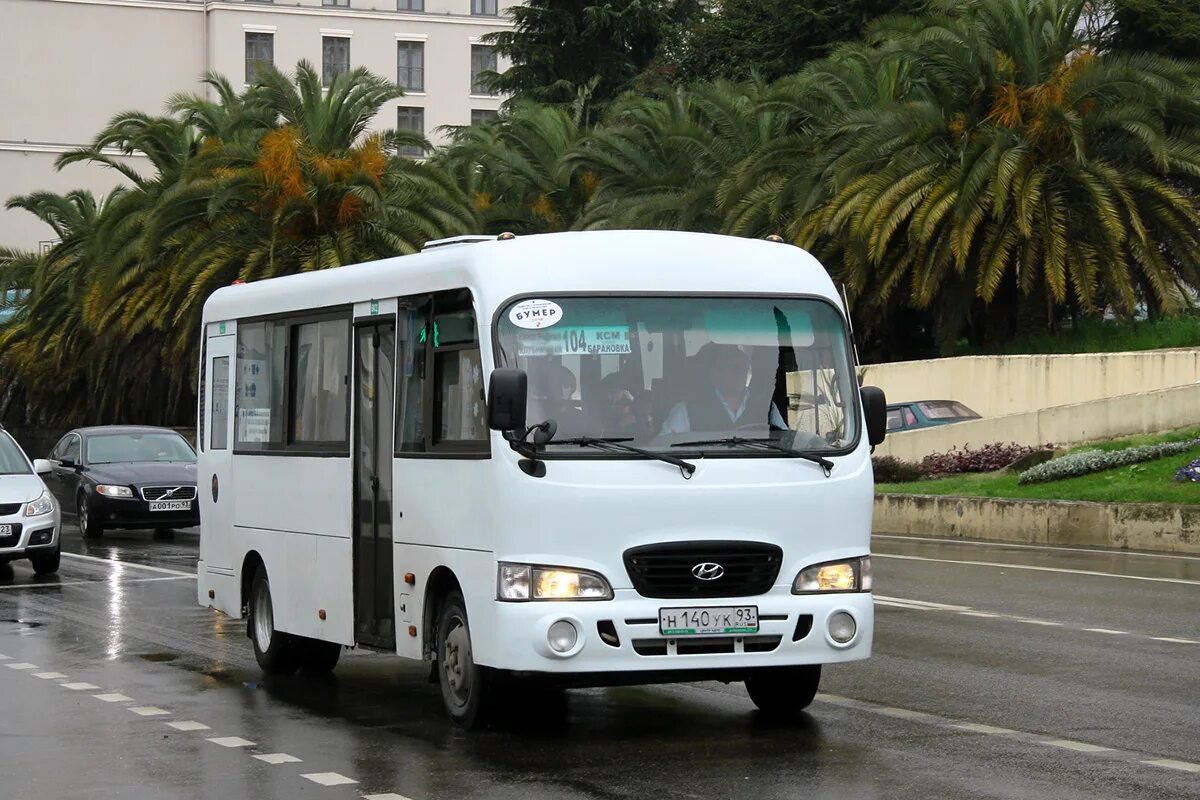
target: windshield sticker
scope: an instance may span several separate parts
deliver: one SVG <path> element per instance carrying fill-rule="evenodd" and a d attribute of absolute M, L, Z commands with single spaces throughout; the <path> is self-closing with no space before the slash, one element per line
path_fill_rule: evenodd
<path fill-rule="evenodd" d="M 562 308 L 553 301 L 541 299 L 529 299 L 517 303 L 509 312 L 509 320 L 519 328 L 528 329 L 539 329 L 551 327 L 562 320 Z"/>
<path fill-rule="evenodd" d="M 628 326 L 585 326 L 579 327 L 562 328 L 552 331 L 522 334 L 518 341 L 518 356 L 588 355 L 628 354 L 632 352 Z"/>

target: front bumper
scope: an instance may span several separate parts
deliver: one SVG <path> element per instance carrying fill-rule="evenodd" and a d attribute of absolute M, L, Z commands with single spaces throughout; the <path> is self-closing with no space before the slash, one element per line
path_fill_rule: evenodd
<path fill-rule="evenodd" d="M 199 525 L 199 505 L 197 499 L 190 500 L 190 510 L 180 511 L 150 511 L 150 503 L 140 497 L 130 498 L 111 498 L 92 492 L 89 497 L 89 514 L 94 521 L 108 528 L 181 528 Z"/>
<path fill-rule="evenodd" d="M 686 680 L 714 677 L 735 680 L 762 667 L 780 667 L 853 661 L 870 657 L 873 641 L 873 599 L 871 593 L 834 593 L 822 595 L 792 595 L 786 584 L 759 596 L 688 601 L 644 598 L 631 589 L 617 590 L 612 601 L 523 602 L 494 602 L 496 640 L 487 666 L 520 672 L 575 676 L 575 685 L 597 685 L 668 680 Z M 694 606 L 740 606 L 757 605 L 759 616 L 758 634 L 714 637 L 670 637 L 659 634 L 658 609 Z M 561 619 L 573 623 L 579 636 L 574 648 L 563 654 L 553 652 L 547 641 L 550 626 Z M 841 610 L 853 616 L 857 632 L 847 644 L 836 643 L 828 634 L 828 618 Z"/>
<path fill-rule="evenodd" d="M 0 524 L 13 526 L 15 532 L 9 536 L 0 536 L 0 561 L 6 561 L 51 549 L 58 545 L 60 532 L 58 515 L 55 511 L 50 513 L 33 517 L 16 516 L 0 517 Z"/>

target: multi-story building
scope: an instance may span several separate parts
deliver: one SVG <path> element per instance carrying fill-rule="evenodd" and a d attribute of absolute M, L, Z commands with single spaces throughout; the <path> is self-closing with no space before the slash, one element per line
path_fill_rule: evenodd
<path fill-rule="evenodd" d="M 270 62 L 289 73 L 302 58 L 321 70 L 326 80 L 341 70 L 361 66 L 398 81 L 406 95 L 386 105 L 373 127 L 419 130 L 437 142 L 440 126 L 463 125 L 494 117 L 502 101 L 479 85 L 478 72 L 507 67 L 480 38 L 510 25 L 504 13 L 516 0 L 133 0 L 0 0 L 0 155 L 0 200 L 38 190 L 61 192 L 79 188 L 102 194 L 123 180 L 114 170 L 77 163 L 57 172 L 53 165 L 58 155 L 89 142 L 116 113 L 129 109 L 161 114 L 170 95 L 182 91 L 205 92 L 200 77 L 213 69 L 237 84 L 250 80 L 257 63 Z M 0 210 L 0 246 L 32 249 L 52 239 L 54 232 L 23 210 Z"/>

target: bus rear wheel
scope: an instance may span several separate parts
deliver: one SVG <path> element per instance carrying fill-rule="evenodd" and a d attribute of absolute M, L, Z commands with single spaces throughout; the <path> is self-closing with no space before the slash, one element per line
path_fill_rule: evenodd
<path fill-rule="evenodd" d="M 479 727 L 486 723 L 491 700 L 490 694 L 491 682 L 489 671 L 474 662 L 469 625 L 463 595 L 457 590 L 447 595 L 441 605 L 437 629 L 437 658 L 439 682 L 445 710 L 454 724 L 467 729 Z"/>
<path fill-rule="evenodd" d="M 253 643 L 256 660 L 263 671 L 269 674 L 285 675 L 294 673 L 299 665 L 296 637 L 274 628 L 273 607 L 269 581 L 265 569 L 259 568 L 253 577 L 249 607 L 248 633 Z"/>
<path fill-rule="evenodd" d="M 787 716 L 796 714 L 810 705 L 818 690 L 821 674 L 821 665 L 805 665 L 796 667 L 768 668 L 745 680 L 746 689 L 752 701 L 762 712 L 775 716 Z"/>

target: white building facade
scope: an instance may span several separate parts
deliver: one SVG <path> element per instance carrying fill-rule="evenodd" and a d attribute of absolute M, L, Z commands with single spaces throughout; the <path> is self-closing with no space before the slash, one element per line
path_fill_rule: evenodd
<path fill-rule="evenodd" d="M 129 109 L 159 115 L 172 93 L 204 91 L 200 76 L 213 69 L 237 84 L 248 82 L 258 62 L 268 61 L 288 73 L 304 58 L 328 77 L 344 69 L 362 67 L 397 81 L 406 95 L 385 105 L 372 127 L 419 130 L 436 142 L 440 126 L 465 125 L 494 116 L 503 100 L 479 86 L 478 72 L 507 67 L 480 38 L 510 25 L 504 13 L 514 0 L 145 0 L 0 0 L 0 156 L 0 200 L 35 191 L 65 192 L 76 188 L 103 194 L 123 180 L 115 171 L 81 163 L 55 171 L 54 160 L 63 153 L 90 142 L 115 114 Z M 0 210 L 0 246 L 34 249 L 54 236 L 53 231 L 23 210 Z"/>

